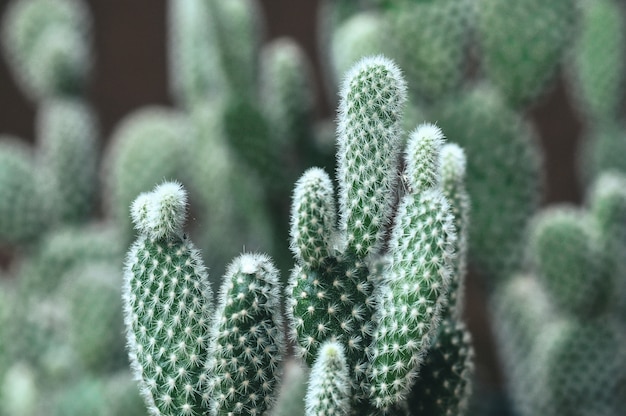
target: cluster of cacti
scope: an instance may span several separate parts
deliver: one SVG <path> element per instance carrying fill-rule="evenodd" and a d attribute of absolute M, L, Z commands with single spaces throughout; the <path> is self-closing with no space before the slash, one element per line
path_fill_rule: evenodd
<path fill-rule="evenodd" d="M 625 283 L 624 264 L 626 217 L 626 177 L 616 173 L 605 173 L 595 182 L 588 209 L 569 207 L 550 207 L 538 214 L 532 224 L 528 239 L 528 249 L 531 268 L 530 275 L 519 276 L 503 287 L 494 307 L 496 327 L 513 400 L 521 415 L 541 414 L 550 415 L 622 414 L 624 406 L 623 386 L 626 379 L 626 352 L 623 347 L 626 337 L 621 317 Z"/>
<path fill-rule="evenodd" d="M 287 330 L 296 342 L 297 355 L 312 369 L 304 402 L 300 393 L 278 400 L 279 408 L 303 408 L 307 415 L 352 414 L 361 409 L 374 414 L 400 408 L 408 396 L 417 409 L 427 408 L 442 414 L 464 411 L 468 396 L 472 357 L 470 339 L 459 314 L 465 262 L 468 198 L 464 188 L 465 154 L 457 145 L 444 145 L 442 132 L 433 125 L 422 125 L 413 131 L 403 156 L 401 118 L 407 90 L 399 69 L 388 59 L 378 56 L 364 59 L 349 72 L 343 90 L 338 122 L 339 200 L 339 225 L 336 221 L 333 186 L 327 174 L 320 168 L 309 169 L 296 184 L 291 219 L 291 247 L 297 261 L 287 291 Z M 227 269 L 217 305 L 214 309 L 207 274 L 199 252 L 182 229 L 188 205 L 187 194 L 178 183 L 165 183 L 135 199 L 130 212 L 139 234 L 127 257 L 124 288 L 125 317 L 131 362 L 147 406 L 152 414 L 263 414 L 273 407 L 278 390 L 284 349 L 278 273 L 267 256 L 244 254 L 233 261 Z M 398 174 L 401 161 L 406 163 L 400 188 Z"/>
<path fill-rule="evenodd" d="M 9 270 L 0 270 L 0 415 L 51 413 L 55 415 L 232 414 L 314 415 L 343 414 L 468 414 L 474 354 L 463 316 L 466 257 L 485 278 L 508 391 L 519 415 L 620 415 L 626 382 L 625 331 L 619 317 L 626 313 L 626 178 L 607 169 L 625 170 L 622 110 L 624 59 L 624 9 L 617 0 L 419 0 L 323 0 L 319 38 L 327 86 L 340 100 L 337 121 L 315 121 L 312 67 L 299 44 L 285 37 L 264 43 L 260 10 L 255 0 L 169 0 L 167 11 L 168 88 L 175 106 L 138 108 L 119 122 L 101 159 L 97 117 L 86 100 L 92 67 L 92 20 L 84 0 L 14 0 L 7 7 L 1 25 L 4 56 L 19 87 L 36 108 L 34 147 L 10 135 L 0 134 L 0 260 Z M 550 208 L 537 215 L 542 187 L 542 159 L 527 111 L 554 85 L 564 61 L 568 91 L 583 119 L 587 138 L 581 151 L 584 184 L 595 182 L 587 208 Z M 217 272 L 210 279 L 204 265 L 219 271 L 241 250 L 272 252 L 278 269 L 266 255 L 244 254 L 229 263 L 217 302 L 213 301 Z M 336 131 L 338 148 L 336 185 L 326 172 Z M 288 246 L 296 258 L 289 280 L 277 270 L 290 267 Z M 123 279 L 124 251 L 138 234 L 127 257 Z M 289 224 L 289 192 L 296 181 Z M 281 296 L 285 295 L 286 319 L 281 312 Z"/>

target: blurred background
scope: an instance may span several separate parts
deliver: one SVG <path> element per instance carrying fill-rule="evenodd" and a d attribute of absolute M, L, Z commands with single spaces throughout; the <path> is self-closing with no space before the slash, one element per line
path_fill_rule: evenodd
<path fill-rule="evenodd" d="M 171 95 L 168 74 L 168 31 L 167 2 L 163 0 L 87 0 L 86 3 L 92 15 L 92 45 L 94 62 L 84 98 L 93 108 L 99 127 L 99 145 L 103 154 L 119 123 L 127 116 L 137 110 L 149 106 L 177 107 L 176 98 Z M 542 154 L 543 182 L 541 206 L 564 202 L 579 204 L 583 201 L 585 193 L 580 177 L 579 154 L 583 144 L 584 121 L 575 106 L 564 75 L 561 70 L 554 81 L 531 105 L 521 107 L 519 111 L 536 129 Z M 261 41 L 266 44 L 277 38 L 285 36 L 291 37 L 303 48 L 312 66 L 314 93 L 313 113 L 317 120 L 334 119 L 336 95 L 329 89 L 321 42 L 324 38 L 320 22 L 322 18 L 322 0 L 258 0 L 263 28 Z M 474 339 L 476 350 L 477 370 L 483 383 L 497 391 L 503 379 L 489 323 L 486 284 L 480 274 L 472 266 L 467 283 L 466 318 Z M 16 84 L 6 62 L 4 54 L 0 54 L 0 133 L 15 136 L 24 142 L 35 143 L 37 103 L 28 99 Z M 0 251 L 3 267 L 7 268 L 11 260 L 12 252 L 4 247 Z M 0 16 L 7 10 L 8 0 L 0 0 Z M 215 274 L 221 274 L 222 270 L 218 268 Z"/>

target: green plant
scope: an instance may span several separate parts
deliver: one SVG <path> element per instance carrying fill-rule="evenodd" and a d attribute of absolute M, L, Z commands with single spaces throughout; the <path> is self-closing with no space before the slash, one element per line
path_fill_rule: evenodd
<path fill-rule="evenodd" d="M 328 340 L 338 341 L 343 347 L 349 371 L 350 397 L 350 412 L 385 412 L 400 404 L 409 392 L 437 329 L 453 272 L 462 269 L 454 265 L 458 241 L 452 213 L 441 186 L 440 154 L 443 137 L 439 129 L 431 125 L 422 125 L 411 134 L 404 157 L 406 165 L 401 176 L 404 191 L 396 189 L 402 140 L 401 117 L 406 94 L 404 81 L 397 67 L 387 59 L 379 56 L 363 59 L 348 72 L 342 88 L 338 127 L 339 226 L 335 224 L 336 214 L 331 180 L 323 170 L 316 168 L 309 169 L 297 182 L 292 209 L 291 247 L 297 262 L 292 274 L 288 291 L 289 313 L 299 354 L 309 366 L 319 359 L 321 345 Z M 462 172 L 448 165 L 452 161 L 458 165 L 464 163 L 448 157 L 444 171 Z M 399 206 L 395 207 L 395 191 L 400 196 Z M 451 348 L 467 348 L 468 344 L 460 343 Z M 466 204 L 456 207 L 460 216 Z"/>

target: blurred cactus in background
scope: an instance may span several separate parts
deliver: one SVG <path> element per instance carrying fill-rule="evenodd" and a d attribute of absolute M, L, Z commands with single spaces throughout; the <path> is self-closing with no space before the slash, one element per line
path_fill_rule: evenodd
<path fill-rule="evenodd" d="M 101 34 L 119 31 L 97 13 L 115 6 L 86 0 L 6 0 L 0 25 L 2 56 L 19 92 L 34 111 L 32 133 L 0 132 L 0 415 L 288 414 L 455 415 L 619 415 L 626 403 L 626 325 L 626 208 L 624 92 L 626 10 L 619 0 L 318 0 L 317 31 L 309 44 L 284 35 L 301 28 L 294 15 L 278 20 L 267 10 L 293 11 L 275 0 L 170 0 L 162 2 L 164 38 L 131 35 L 141 47 L 163 50 L 163 99 L 107 117 L 101 90 L 92 88 L 115 66 L 99 55 L 111 49 L 121 59 L 123 51 Z M 171 182 L 182 184 L 166 208 L 153 210 Z M 552 146 L 571 139 L 577 160 Z M 558 176 L 581 188 L 568 192 L 554 181 Z M 151 225 L 135 231 L 128 208 L 134 203 L 135 223 Z M 483 339 L 491 322 L 495 339 Z M 130 13 L 132 26 L 143 24 Z"/>

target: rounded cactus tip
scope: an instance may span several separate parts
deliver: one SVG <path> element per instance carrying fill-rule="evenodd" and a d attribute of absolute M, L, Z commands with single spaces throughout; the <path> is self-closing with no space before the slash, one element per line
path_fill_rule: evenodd
<path fill-rule="evenodd" d="M 444 176 L 451 176 L 460 180 L 464 179 L 466 171 L 466 157 L 465 152 L 462 147 L 455 143 L 447 143 L 442 147 L 441 154 L 441 164 Z"/>
<path fill-rule="evenodd" d="M 348 91 L 352 80 L 364 72 L 380 71 L 381 69 L 385 69 L 396 82 L 395 88 L 398 88 L 402 94 L 402 102 L 406 99 L 406 93 L 407 87 L 406 82 L 401 69 L 393 60 L 381 54 L 362 57 L 345 74 L 343 91 Z"/>
<path fill-rule="evenodd" d="M 227 269 L 226 276 L 233 276 L 239 274 L 254 275 L 264 280 L 272 282 L 277 279 L 278 272 L 269 256 L 265 254 L 251 253 L 245 253 L 240 255 L 231 262 Z"/>
<path fill-rule="evenodd" d="M 181 234 L 183 225 L 186 218 L 187 194 L 181 184 L 177 182 L 166 182 L 155 187 L 153 191 L 140 194 L 131 205 L 131 216 L 137 230 L 153 238 L 159 239 Z"/>

